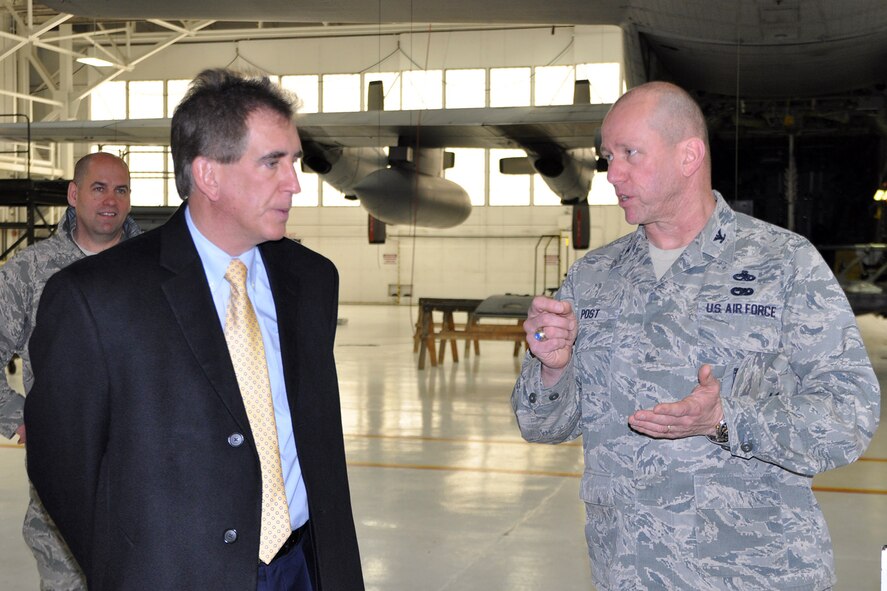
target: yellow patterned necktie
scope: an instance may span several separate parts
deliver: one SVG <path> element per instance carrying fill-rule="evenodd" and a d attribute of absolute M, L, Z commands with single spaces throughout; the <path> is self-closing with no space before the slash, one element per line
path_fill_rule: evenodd
<path fill-rule="evenodd" d="M 226 314 L 225 336 L 261 464 L 262 486 L 262 508 L 259 559 L 266 564 L 270 562 L 291 533 L 290 518 L 282 473 L 272 397 L 263 342 L 257 318 L 247 292 L 246 284 L 247 268 L 239 259 L 232 259 L 224 276 L 232 286 Z"/>

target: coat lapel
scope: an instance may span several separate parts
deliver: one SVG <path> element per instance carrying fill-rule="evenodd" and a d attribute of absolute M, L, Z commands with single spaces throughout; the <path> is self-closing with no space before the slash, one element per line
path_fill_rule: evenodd
<path fill-rule="evenodd" d="M 162 228 L 160 264 L 174 275 L 162 284 L 163 291 L 193 355 L 225 406 L 246 433 L 249 429 L 248 421 L 221 326 L 217 317 L 203 266 L 192 240 L 186 224 L 183 205 Z"/>

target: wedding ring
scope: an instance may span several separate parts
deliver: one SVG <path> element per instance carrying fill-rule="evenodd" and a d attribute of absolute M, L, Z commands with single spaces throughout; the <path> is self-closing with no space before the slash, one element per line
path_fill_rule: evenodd
<path fill-rule="evenodd" d="M 544 341 L 547 338 L 544 331 L 542 329 L 538 329 L 533 335 L 535 339 L 536 340 L 540 342 Z"/>

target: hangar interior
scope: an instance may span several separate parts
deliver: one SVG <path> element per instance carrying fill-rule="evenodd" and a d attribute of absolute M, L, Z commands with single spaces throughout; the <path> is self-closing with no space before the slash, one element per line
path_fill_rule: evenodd
<path fill-rule="evenodd" d="M 411 31 L 407 25 L 398 27 L 341 26 L 318 32 L 317 27 L 214 31 L 206 40 L 180 41 L 139 62 L 128 71 L 82 65 L 69 56 L 51 54 L 47 57 L 70 62 L 70 90 L 51 93 L 60 96 L 85 95 L 73 116 L 83 119 L 120 119 L 170 116 L 188 81 L 203 68 L 225 66 L 273 76 L 299 95 L 304 113 L 367 110 L 366 87 L 373 80 L 383 80 L 386 108 L 443 108 L 449 105 L 479 107 L 563 104 L 571 100 L 575 78 L 591 79 L 593 101 L 610 104 L 623 88 L 621 32 L 606 26 L 499 28 L 480 30 Z M 583 253 L 570 245 L 570 213 L 537 177 L 498 174 L 498 159 L 523 153 L 518 150 L 455 148 L 455 166 L 446 173 L 465 187 L 474 205 L 467 221 L 448 230 L 390 226 L 385 244 L 368 245 L 366 212 L 309 171 L 301 174 L 302 193 L 295 197 L 288 234 L 333 260 L 340 271 L 343 303 L 410 303 L 404 296 L 481 298 L 498 293 L 532 294 L 556 286 L 571 262 Z M 180 200 L 174 189 L 170 164 L 165 147 L 102 144 L 102 149 L 125 154 L 133 174 L 133 206 L 177 206 Z M 604 244 L 629 231 L 603 173 L 596 177 L 590 215 L 592 246 Z M 68 178 L 79 155 L 95 148 L 95 144 L 66 145 L 31 142 L 31 174 Z M 0 95 L 8 112 L 26 107 L 28 116 L 41 121 L 59 106 Z M 22 78 L 17 69 L 33 70 L 25 56 L 0 62 L 11 88 Z M 18 175 L 23 167 L 23 144 L 14 144 L 3 165 L 9 175 Z M 162 32 L 132 34 L 151 48 Z M 40 83 L 29 82 L 27 95 L 41 96 Z M 24 212 L 3 212 L 12 222 Z"/>
<path fill-rule="evenodd" d="M 535 294 L 556 288 L 570 264 L 586 251 L 573 249 L 570 207 L 562 204 L 537 177 L 499 175 L 498 159 L 518 151 L 455 148 L 455 166 L 446 173 L 469 191 L 473 206 L 468 221 L 447 230 L 391 225 L 384 244 L 368 244 L 366 212 L 308 171 L 301 174 L 303 193 L 294 197 L 288 235 L 330 258 L 339 269 L 341 306 L 337 356 L 355 517 L 368 589 L 383 591 L 586 590 L 591 588 L 577 487 L 583 461 L 579 445 L 541 446 L 521 442 L 508 401 L 520 362 L 512 342 L 483 342 L 478 350 L 441 348 L 437 364 L 418 369 L 415 336 L 418 298 L 482 299 L 495 294 Z M 301 96 L 304 113 L 367 110 L 367 83 L 382 80 L 387 110 L 569 104 L 575 79 L 590 79 L 593 102 L 611 103 L 626 85 L 623 31 L 616 27 L 592 25 L 556 26 L 225 23 L 153 21 L 113 22 L 60 16 L 28 2 L 29 12 L 6 10 L 0 17 L 1 30 L 20 33 L 0 36 L 0 109 L 9 118 L 37 121 L 168 117 L 189 79 L 204 68 L 225 66 L 272 75 Z M 862 462 L 816 477 L 815 486 L 835 540 L 840 591 L 876 589 L 887 523 L 887 439 L 881 431 Z M 38 588 L 33 562 L 19 534 L 27 493 L 22 446 L 4 443 L 0 449 L 0 502 L 0 589 L 15 591 Z M 0 158 L 0 178 L 70 179 L 74 162 L 95 143 L 7 142 Z M 123 154 L 132 168 L 134 206 L 178 206 L 166 149 L 104 142 L 101 148 Z M 732 164 L 739 155 L 730 138 L 715 138 L 726 154 L 714 163 L 725 170 L 723 192 L 733 198 L 740 187 L 754 193 L 758 213 L 785 217 L 784 204 L 761 202 L 761 194 L 782 192 L 785 144 L 773 140 L 753 157 L 780 170 L 733 184 Z M 600 173 L 590 196 L 590 248 L 605 244 L 631 230 Z M 21 239 L 30 209 L 0 195 L 1 252 Z M 859 319 L 874 364 L 882 380 L 886 376 L 887 320 L 869 314 Z M 876 238 L 870 202 L 858 203 L 855 225 L 834 209 L 825 210 L 855 229 L 869 223 L 859 242 Z M 825 192 L 822 177 L 806 170 L 801 181 Z M 39 216 L 55 222 L 61 210 L 40 205 Z M 85 56 L 106 58 L 111 67 L 78 63 Z M 813 231 L 815 218 L 802 216 L 798 231 Z M 823 155 L 835 151 L 832 144 L 814 158 L 833 166 Z M 875 164 L 865 164 L 866 178 L 876 175 Z"/>

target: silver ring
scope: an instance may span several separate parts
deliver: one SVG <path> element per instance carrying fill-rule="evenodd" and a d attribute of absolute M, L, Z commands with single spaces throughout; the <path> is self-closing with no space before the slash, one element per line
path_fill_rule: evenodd
<path fill-rule="evenodd" d="M 547 338 L 544 331 L 542 329 L 538 329 L 533 335 L 535 339 L 536 340 L 540 342 L 544 341 Z"/>

